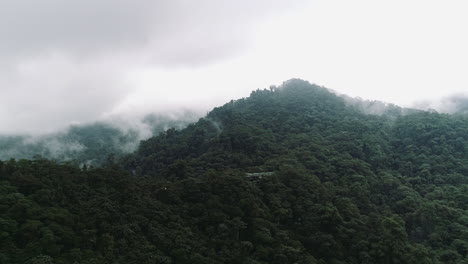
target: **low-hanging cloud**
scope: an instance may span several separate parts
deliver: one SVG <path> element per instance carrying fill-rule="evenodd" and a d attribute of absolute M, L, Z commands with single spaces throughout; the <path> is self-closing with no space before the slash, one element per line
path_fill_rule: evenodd
<path fill-rule="evenodd" d="M 414 104 L 416 108 L 427 110 L 435 110 L 442 113 L 455 114 L 468 114 L 468 94 L 464 93 L 459 93 L 436 100 L 432 100 L 421 101 Z"/>
<path fill-rule="evenodd" d="M 263 17 L 279 12 L 291 5 L 281 1 L 258 0 L 254 1 L 202 0 L 198 1 L 180 0 L 97 0 L 66 1 L 58 0 L 5 0 L 0 3 L 0 111 L 0 133 L 35 132 L 45 132 L 54 130 L 74 122 L 89 122 L 97 119 L 112 111 L 115 106 L 130 94 L 133 88 L 127 77 L 127 73 L 142 67 L 198 67 L 231 57 L 246 48 L 253 28 Z"/>

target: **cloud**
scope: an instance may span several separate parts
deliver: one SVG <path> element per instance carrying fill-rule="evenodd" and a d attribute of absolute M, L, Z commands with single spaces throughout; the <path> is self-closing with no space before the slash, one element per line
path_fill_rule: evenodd
<path fill-rule="evenodd" d="M 93 1 L 70 1 L 48 0 L 41 1 L 23 0 L 17 1 L 7 0 L 1 2 L 0 15 L 0 32 L 2 39 L 0 50 L 3 56 L 8 56 L 18 59 L 28 58 L 42 53 L 57 52 L 64 52 L 76 55 L 91 55 L 109 49 L 122 48 L 144 38 L 149 32 L 151 13 L 154 9 L 150 1 L 113 1 L 109 0 Z"/>
<path fill-rule="evenodd" d="M 468 93 L 458 93 L 452 95 L 435 100 L 429 100 L 419 101 L 414 104 L 414 107 L 425 110 L 435 110 L 442 113 L 446 113 L 453 114 L 457 113 L 462 114 L 468 114 Z"/>
<path fill-rule="evenodd" d="M 273 1 L 259 0 L 255 1 L 205 0 L 194 1 L 184 0 L 82 0 L 78 1 L 46 0 L 6 0 L 0 2 L 0 111 L 1 133 L 34 132 L 50 132 L 74 122 L 87 122 L 98 119 L 113 111 L 115 107 L 132 93 L 135 84 L 129 81 L 128 75 L 140 69 L 155 67 L 164 68 L 197 68 L 235 56 L 247 48 L 256 24 L 265 18 L 292 6 L 284 1 Z"/>
<path fill-rule="evenodd" d="M 46 59 L 32 60 L 18 64 L 15 72 L 3 81 L 0 91 L 0 122 L 2 126 L 2 132 L 15 132 L 32 131 L 37 133 L 48 132 L 58 129 L 71 123 L 78 123 L 87 122 L 97 119 L 106 111 L 112 108 L 128 91 L 125 83 L 113 76 L 122 70 L 100 61 L 92 61 L 82 64 L 77 64 L 62 56 L 50 56 Z"/>
<path fill-rule="evenodd" d="M 72 1 L 50 0 L 37 1 L 31 0 L 5 0 L 0 3 L 0 53 L 4 59 L 22 60 L 50 53 L 64 53 L 77 59 L 87 59 L 117 53 L 145 57 L 155 64 L 191 64 L 204 63 L 212 59 L 218 58 L 222 55 L 227 55 L 244 46 L 253 22 L 271 13 L 288 6 L 282 1 L 273 1 L 259 0 L 255 1 L 205 0 L 194 1 L 184 0 L 137 0 L 133 1 L 121 0 L 90 0 Z"/>
<path fill-rule="evenodd" d="M 468 56 L 467 48 L 468 40 L 462 32 L 467 21 L 465 1 L 398 1 L 383 3 L 366 0 L 351 1 L 337 0 L 331 1 L 237 0 L 79 0 L 2 0 L 0 4 L 0 125 L 0 134 L 50 132 L 67 126 L 71 123 L 85 123 L 105 119 L 112 116 L 139 112 L 140 116 L 150 111 L 175 111 L 184 106 L 202 112 L 227 101 L 249 95 L 250 91 L 297 77 L 331 88 L 344 94 L 409 106 L 416 100 L 432 100 L 465 91 L 468 84 L 466 76 Z"/>

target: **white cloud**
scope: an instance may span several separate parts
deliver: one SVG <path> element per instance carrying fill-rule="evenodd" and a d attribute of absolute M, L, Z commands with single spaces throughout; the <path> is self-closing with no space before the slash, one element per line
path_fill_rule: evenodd
<path fill-rule="evenodd" d="M 127 82 L 134 71 L 150 69 L 154 67 L 177 70 L 182 67 L 199 68 L 228 59 L 246 49 L 253 33 L 256 22 L 288 6 L 283 1 L 233 1 L 143 0 L 130 1 L 122 0 L 90 0 L 72 1 L 50 0 L 39 1 L 31 0 L 4 0 L 0 4 L 0 110 L 1 133 L 30 132 L 48 132 L 76 122 L 87 122 L 99 119 L 116 111 L 116 106 L 126 100 L 130 93 L 138 90 L 137 83 Z M 157 90 L 148 96 L 165 99 L 164 90 Z"/>
<path fill-rule="evenodd" d="M 366 0 L 348 1 L 343 0 L 291 1 L 170 0 L 141 0 L 59 1 L 7 0 L 0 2 L 0 121 L 4 124 L 0 132 L 35 131 L 53 130 L 74 122 L 85 122 L 118 114 L 174 109 L 182 107 L 205 110 L 229 100 L 248 95 L 252 89 L 267 87 L 293 77 L 303 78 L 349 95 L 381 100 L 409 106 L 415 101 L 430 100 L 467 91 L 468 81 L 465 76 L 468 69 L 468 39 L 464 33 L 468 20 L 468 4 L 460 0 L 438 1 L 434 0 L 394 1 L 387 2 Z"/>

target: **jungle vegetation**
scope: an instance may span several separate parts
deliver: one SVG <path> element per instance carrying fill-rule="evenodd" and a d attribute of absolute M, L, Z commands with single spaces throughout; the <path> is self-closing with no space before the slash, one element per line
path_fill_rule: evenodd
<path fill-rule="evenodd" d="M 421 111 L 407 111 L 395 106 L 379 115 L 371 114 L 322 87 L 294 78 L 277 87 L 253 91 L 249 97 L 232 101 L 214 109 L 203 118 L 183 129 L 171 128 L 141 142 L 135 152 L 105 162 L 103 166 L 92 168 L 53 161 L 44 158 L 8 160 L 0 161 L 0 263 L 78 263 L 83 264 L 100 263 L 204 263 L 218 264 L 225 263 L 296 263 L 300 264 L 415 263 L 468 263 L 468 117 L 462 114 L 452 115 Z"/>

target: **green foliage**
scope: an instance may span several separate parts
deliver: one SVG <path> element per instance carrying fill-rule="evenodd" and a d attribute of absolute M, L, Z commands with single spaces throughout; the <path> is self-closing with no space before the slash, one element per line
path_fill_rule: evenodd
<path fill-rule="evenodd" d="M 250 97 L 231 102 L 215 109 L 204 118 L 182 130 L 170 129 L 141 143 L 137 151 L 121 159 L 117 157 L 104 168 L 82 168 L 41 159 L 0 162 L 0 263 L 291 263 L 408 263 L 468 263 L 468 119 L 462 115 L 455 116 L 417 111 L 404 116 L 405 111 L 394 107 L 387 109 L 392 114 L 370 115 L 325 89 L 300 80 L 290 80 L 281 87 L 254 91 Z"/>

